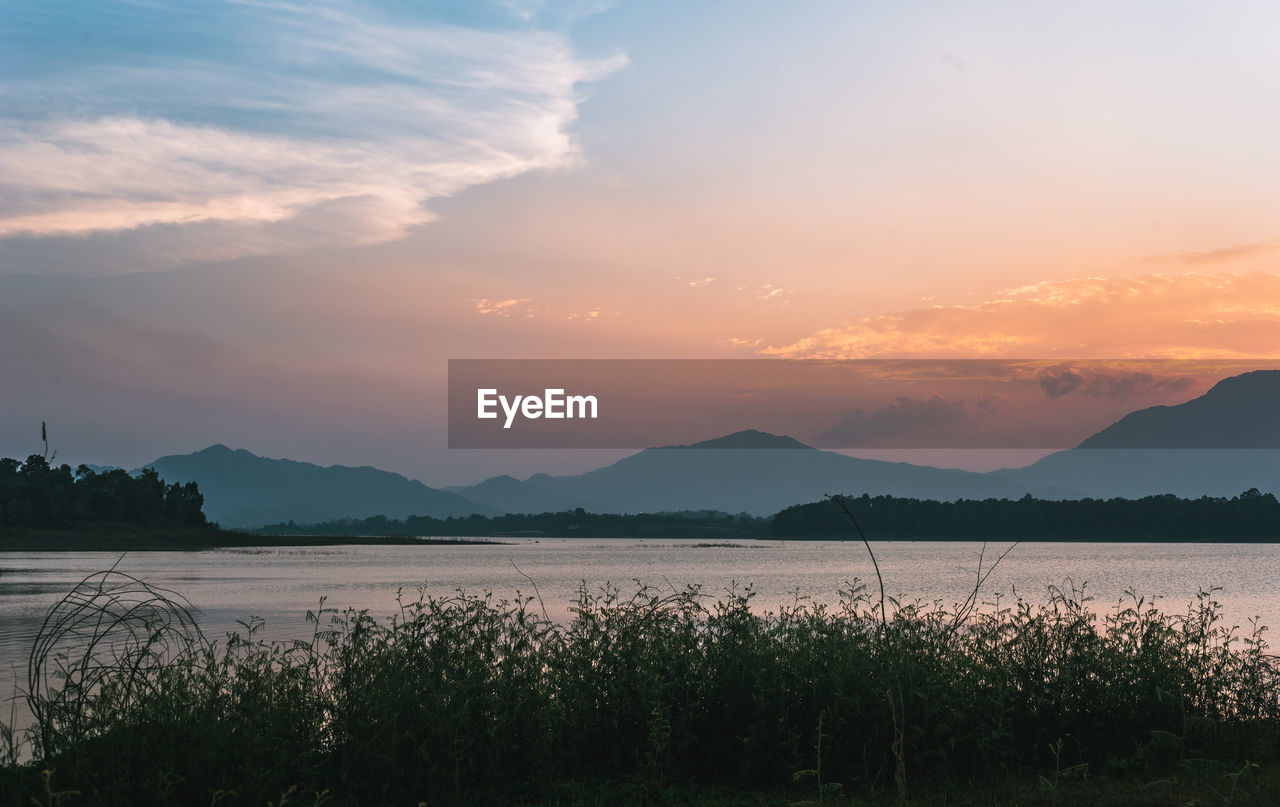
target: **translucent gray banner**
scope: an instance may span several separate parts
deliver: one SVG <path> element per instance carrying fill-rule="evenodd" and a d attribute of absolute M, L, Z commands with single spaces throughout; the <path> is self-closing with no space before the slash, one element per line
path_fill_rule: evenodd
<path fill-rule="evenodd" d="M 449 444 L 451 448 L 593 448 L 624 449 L 693 444 L 747 431 L 717 447 L 782 448 L 804 445 L 840 449 L 1261 448 L 1280 448 L 1280 373 L 1274 362 L 1185 360 L 746 360 L 549 360 L 457 359 L 449 361 Z"/>

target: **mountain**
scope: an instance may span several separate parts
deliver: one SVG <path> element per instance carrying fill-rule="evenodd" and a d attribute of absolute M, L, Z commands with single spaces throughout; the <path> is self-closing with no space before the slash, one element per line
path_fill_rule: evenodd
<path fill-rule="evenodd" d="M 207 517 L 226 526 L 250 526 L 287 521 L 313 523 L 339 518 L 434 516 L 562 511 L 580 507 L 595 513 L 626 513 L 708 509 L 764 515 L 835 492 L 940 499 L 1018 498 L 1028 493 L 1041 498 L 1134 497 L 1171 492 L 1183 497 L 1234 496 L 1250 488 L 1280 493 L 1280 371 L 1256 371 L 1225 379 L 1198 398 L 1176 406 L 1159 406 L 1135 411 L 1071 449 L 1053 454 L 1028 467 L 981 473 L 856 458 L 811 447 L 789 437 L 748 430 L 689 445 L 650 448 L 593 471 L 567 476 L 534 475 L 523 481 L 500 475 L 475 485 L 436 490 L 399 475 L 369 467 L 321 466 L 288 460 L 269 459 L 219 445 L 188 455 L 164 457 L 151 464 L 167 482 L 196 481 L 205 497 Z"/>
<path fill-rule="evenodd" d="M 531 512 L 579 507 L 598 514 L 710 509 L 766 516 L 793 504 L 812 501 L 828 493 L 887 494 L 945 499 L 1001 497 L 1019 498 L 1027 492 L 1043 496 L 1053 493 L 1019 481 L 961 470 L 935 468 L 856 458 L 813 448 L 793 439 L 757 431 L 743 431 L 699 443 L 646 449 L 603 468 L 573 476 L 534 475 L 522 483 L 509 477 L 496 477 L 476 485 L 448 490 L 503 512 Z"/>
<path fill-rule="evenodd" d="M 123 470 L 119 466 L 109 465 L 100 465 L 89 463 L 84 465 L 96 474 L 101 474 L 117 470 Z"/>
<path fill-rule="evenodd" d="M 1075 448 L 1054 453 L 1025 468 L 992 472 L 1006 480 L 1031 486 L 1067 489 L 1092 497 L 1130 497 L 1169 493 L 1185 497 L 1232 496 L 1254 487 L 1265 492 L 1280 493 L 1280 370 L 1261 370 L 1224 379 L 1198 398 L 1175 406 L 1156 406 L 1132 412 L 1089 438 Z"/>
<path fill-rule="evenodd" d="M 751 429 L 741 431 L 721 437 L 707 440 L 685 446 L 672 446 L 666 448 L 687 449 L 795 449 L 814 450 L 809 446 L 788 436 L 779 436 Z"/>
<path fill-rule="evenodd" d="M 313 523 L 342 518 L 364 518 L 378 514 L 400 519 L 410 515 L 459 516 L 473 513 L 492 514 L 496 511 L 450 492 L 434 489 L 400 475 L 370 467 L 322 466 L 292 460 L 263 458 L 243 449 L 233 450 L 221 444 L 191 454 L 165 456 L 150 464 L 166 482 L 196 482 L 204 496 L 206 517 L 224 527 L 247 527 L 282 522 Z"/>
<path fill-rule="evenodd" d="M 563 498 L 558 493 L 539 484 L 543 479 L 553 479 L 544 474 L 539 474 L 523 482 L 508 475 L 492 477 L 472 486 L 458 487 L 447 487 L 442 490 L 459 495 L 470 501 L 483 505 L 499 513 L 527 513 L 560 512 L 573 509 L 577 506 L 572 500 Z"/>
<path fill-rule="evenodd" d="M 1280 448 L 1280 370 L 1258 370 L 1221 380 L 1200 397 L 1176 406 L 1155 406 L 1133 412 L 1082 442 L 1077 449 L 1237 449 Z"/>

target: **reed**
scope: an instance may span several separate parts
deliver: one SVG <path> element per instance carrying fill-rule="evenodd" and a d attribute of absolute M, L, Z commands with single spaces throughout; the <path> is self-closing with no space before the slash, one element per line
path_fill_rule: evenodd
<path fill-rule="evenodd" d="M 266 641 L 255 621 L 216 641 L 200 635 L 182 598 L 114 570 L 90 577 L 51 611 L 33 650 L 28 694 L 35 725 L 25 733 L 25 762 L 12 757 L 0 772 L 0 804 L 365 804 L 786 803 L 817 798 L 822 803 L 1108 803 L 1174 804 L 1220 792 L 1227 803 L 1264 802 L 1275 785 L 1280 732 L 1280 680 L 1258 624 L 1242 631 L 1223 622 L 1213 589 L 1203 591 L 1184 611 L 1169 613 L 1137 595 L 1102 610 L 1080 589 L 1053 590 L 1045 601 L 997 599 L 985 606 L 884 602 L 855 580 L 834 607 L 797 600 L 775 611 L 760 611 L 749 587 L 712 596 L 695 588 L 580 589 L 568 623 L 551 623 L 533 598 L 418 592 L 388 618 L 322 606 L 310 614 L 311 640 L 285 643 Z"/>

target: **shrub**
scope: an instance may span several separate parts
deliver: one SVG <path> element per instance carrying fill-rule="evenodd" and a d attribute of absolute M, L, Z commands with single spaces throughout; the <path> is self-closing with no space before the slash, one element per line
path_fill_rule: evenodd
<path fill-rule="evenodd" d="M 260 623 L 246 623 L 224 641 L 210 642 L 190 628 L 180 599 L 114 572 L 92 578 L 53 611 L 33 655 L 31 761 L 7 766 L 4 778 L 20 803 L 44 793 L 38 771 L 48 769 L 64 804 L 267 804 L 283 797 L 336 804 L 492 804 L 555 802 L 572 783 L 610 784 L 636 803 L 653 803 L 673 787 L 733 785 L 783 790 L 799 771 L 818 775 L 821 793 L 889 792 L 897 777 L 905 783 L 978 782 L 1043 773 L 1055 789 L 1061 772 L 1087 770 L 1097 776 L 1156 775 L 1194 762 L 1221 777 L 1251 761 L 1272 762 L 1280 735 L 1280 682 L 1257 625 L 1246 636 L 1223 624 L 1212 590 L 1205 592 L 1182 614 L 1163 613 L 1136 595 L 1100 616 L 1083 591 L 1054 591 L 1044 604 L 1019 600 L 976 611 L 930 603 L 896 604 L 889 616 L 855 582 L 833 608 L 800 600 L 774 613 L 756 610 L 750 588 L 714 600 L 696 588 L 581 591 L 568 624 L 553 624 L 525 598 L 509 601 L 461 593 L 439 598 L 421 592 L 387 621 L 357 611 L 316 610 L 310 642 L 276 643 L 260 639 Z M 114 613 L 101 632 L 86 617 Z"/>

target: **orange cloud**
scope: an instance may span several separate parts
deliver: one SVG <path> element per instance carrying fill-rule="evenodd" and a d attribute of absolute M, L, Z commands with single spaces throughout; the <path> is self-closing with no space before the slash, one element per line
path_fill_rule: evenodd
<path fill-rule="evenodd" d="M 992 299 L 973 305 L 939 305 L 864 318 L 843 326 L 822 329 L 788 344 L 761 348 L 763 354 L 783 357 L 842 359 L 875 357 L 1010 358 L 1151 358 L 1212 359 L 1280 357 L 1280 273 L 1155 275 L 1122 278 L 1089 277 L 1045 282 L 998 291 Z"/>
<path fill-rule="evenodd" d="M 484 315 L 490 314 L 505 318 L 510 316 L 517 306 L 531 301 L 529 298 L 514 298 L 497 301 L 486 298 L 479 298 L 472 301 L 476 313 Z"/>
<path fill-rule="evenodd" d="M 1205 251 L 1185 251 L 1171 255 L 1159 256 L 1152 260 L 1173 262 L 1191 265 L 1201 265 L 1216 264 L 1268 255 L 1280 249 L 1280 241 L 1273 240 L 1234 246 Z"/>

